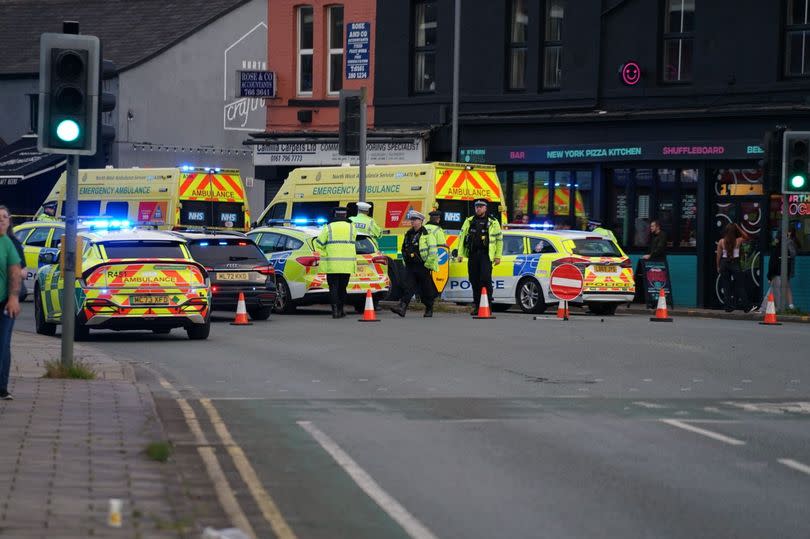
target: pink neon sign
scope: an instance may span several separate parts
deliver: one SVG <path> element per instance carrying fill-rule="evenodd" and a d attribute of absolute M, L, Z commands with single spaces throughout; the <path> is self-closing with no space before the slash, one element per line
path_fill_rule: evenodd
<path fill-rule="evenodd" d="M 621 75 L 623 83 L 629 86 L 634 86 L 640 82 L 641 74 L 641 69 L 638 63 L 630 61 L 624 64 L 621 69 Z"/>

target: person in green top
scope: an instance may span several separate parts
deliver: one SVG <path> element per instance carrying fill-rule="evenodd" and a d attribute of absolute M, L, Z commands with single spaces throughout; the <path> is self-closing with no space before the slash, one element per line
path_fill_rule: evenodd
<path fill-rule="evenodd" d="M 21 260 L 13 242 L 7 234 L 10 224 L 10 213 L 5 206 L 0 206 L 0 399 L 9 400 L 13 398 L 8 391 L 11 357 L 11 352 L 10 348 L 12 331 L 15 319 L 20 314 L 19 296 L 22 277 L 21 272 Z"/>

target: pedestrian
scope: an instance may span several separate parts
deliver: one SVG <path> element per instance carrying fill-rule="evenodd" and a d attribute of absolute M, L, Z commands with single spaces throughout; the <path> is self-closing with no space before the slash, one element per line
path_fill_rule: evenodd
<path fill-rule="evenodd" d="M 767 278 L 769 282 L 769 288 L 768 292 L 772 292 L 777 306 L 782 305 L 780 300 L 782 291 L 781 280 L 781 238 L 777 236 L 772 246 L 771 253 L 768 264 Z M 791 230 L 788 234 L 788 276 L 786 300 L 786 305 L 788 309 L 794 309 L 792 293 L 790 282 L 794 275 L 795 267 L 795 257 L 798 251 L 797 243 L 795 237 L 795 231 Z M 758 311 L 765 311 L 767 306 L 767 299 L 768 293 L 766 292 Z"/>
<path fill-rule="evenodd" d="M 344 307 L 347 295 L 347 289 L 351 275 L 356 272 L 356 235 L 354 225 L 347 220 L 347 208 L 339 207 L 333 210 L 330 222 L 324 225 L 315 241 L 315 247 L 320 256 L 319 271 L 326 274 L 330 297 L 333 319 L 345 317 Z"/>
<path fill-rule="evenodd" d="M 13 242 L 8 235 L 8 231 L 10 223 L 10 211 L 4 206 L 0 206 L 0 400 L 13 400 L 12 396 L 8 391 L 11 357 L 11 339 L 14 322 L 20 311 L 19 299 L 21 282 L 21 260 Z"/>
<path fill-rule="evenodd" d="M 404 236 L 401 253 L 405 266 L 405 292 L 397 307 L 393 307 L 391 311 L 403 318 L 406 314 L 409 303 L 414 294 L 418 292 L 425 307 L 424 317 L 429 318 L 433 316 L 433 305 L 437 292 L 431 275 L 432 271 L 438 271 L 438 251 L 435 236 L 423 224 L 425 215 L 413 209 L 408 216 L 411 222 L 411 227 Z"/>
<path fill-rule="evenodd" d="M 666 234 L 662 229 L 658 220 L 654 220 L 650 222 L 649 228 L 651 236 L 650 241 L 650 252 L 642 257 L 644 260 L 657 261 L 666 261 L 666 257 L 667 239 Z"/>
<path fill-rule="evenodd" d="M 357 202 L 357 208 L 358 212 L 357 215 L 351 217 L 350 220 L 353 224 L 357 235 L 363 235 L 378 239 L 382 234 L 382 230 L 376 222 L 370 215 L 371 205 L 365 202 Z"/>
<path fill-rule="evenodd" d="M 10 217 L 9 222 L 9 226 L 7 234 L 12 241 L 20 259 L 22 281 L 21 281 L 19 297 L 22 302 L 27 295 L 27 290 L 25 285 L 26 263 L 24 249 L 21 243 L 14 233 L 13 221 Z"/>
<path fill-rule="evenodd" d="M 609 238 L 615 243 L 617 243 L 617 240 L 613 232 L 607 227 L 603 226 L 602 222 L 594 220 L 589 220 L 587 223 L 587 229 L 592 232 Z"/>
<path fill-rule="evenodd" d="M 440 224 L 442 214 L 439 210 L 434 210 L 429 213 L 429 222 L 424 225 L 425 227 L 435 238 L 437 247 L 442 248 L 440 247 L 448 248 L 445 234 Z"/>
<path fill-rule="evenodd" d="M 489 300 L 492 301 L 492 266 L 500 264 L 503 247 L 503 238 L 499 222 L 487 214 L 487 200 L 479 199 L 474 202 L 474 209 L 475 213 L 464 221 L 458 241 L 460 248 L 458 262 L 462 262 L 464 257 L 468 257 L 468 274 L 473 294 L 473 307 L 471 314 L 476 315 L 480 306 L 481 289 L 486 288 Z"/>
<path fill-rule="evenodd" d="M 741 246 L 744 241 L 736 224 L 728 223 L 725 228 L 723 238 L 717 243 L 716 254 L 716 268 L 720 276 L 720 285 L 726 312 L 731 312 L 736 309 L 748 312 L 751 308 L 748 302 L 744 284 L 744 275 L 741 269 L 740 258 Z"/>

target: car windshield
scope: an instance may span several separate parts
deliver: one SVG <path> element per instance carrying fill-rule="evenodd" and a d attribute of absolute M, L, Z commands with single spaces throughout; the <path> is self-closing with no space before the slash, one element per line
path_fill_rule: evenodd
<path fill-rule="evenodd" d="M 180 242 L 172 241 L 146 240 L 131 240 L 127 241 L 111 241 L 103 242 L 102 244 L 109 259 L 126 258 L 171 258 L 182 259 L 186 258 Z"/>
<path fill-rule="evenodd" d="M 189 243 L 189 249 L 193 259 L 205 266 L 215 266 L 230 262 L 240 262 L 248 264 L 258 264 L 265 263 L 265 258 L 263 254 L 253 241 L 242 238 L 232 239 L 206 239 L 196 240 Z"/>
<path fill-rule="evenodd" d="M 622 256 L 615 244 L 611 241 L 607 239 L 597 238 L 587 238 L 572 240 L 574 247 L 572 253 L 578 255 L 588 257 L 620 257 Z"/>
<path fill-rule="evenodd" d="M 365 255 L 377 253 L 377 249 L 372 240 L 368 237 L 364 236 L 361 236 L 356 239 L 356 253 L 359 255 Z"/>

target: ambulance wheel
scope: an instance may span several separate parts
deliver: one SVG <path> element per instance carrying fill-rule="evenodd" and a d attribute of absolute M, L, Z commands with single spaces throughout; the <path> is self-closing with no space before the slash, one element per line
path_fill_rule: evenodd
<path fill-rule="evenodd" d="M 589 303 L 588 305 L 589 311 L 595 315 L 602 316 L 611 316 L 615 315 L 618 305 L 619 304 L 613 303 Z"/>
<path fill-rule="evenodd" d="M 187 327 L 187 335 L 190 340 L 203 340 L 207 339 L 210 333 L 210 325 L 211 327 L 210 319 L 207 319 L 204 324 L 194 324 Z"/>
<path fill-rule="evenodd" d="M 262 321 L 267 320 L 270 316 L 272 311 L 272 307 L 263 307 L 261 308 L 248 309 L 248 314 L 252 320 Z"/>
<path fill-rule="evenodd" d="M 526 277 L 518 283 L 516 294 L 516 303 L 524 313 L 535 314 L 540 314 L 544 312 L 546 308 L 545 298 L 540 283 L 535 279 L 530 277 Z"/>
<path fill-rule="evenodd" d="M 290 289 L 284 278 L 278 277 L 276 285 L 277 293 L 274 309 L 275 313 L 288 314 L 295 311 L 295 306 L 292 300 Z"/>
<path fill-rule="evenodd" d="M 74 331 L 74 340 L 78 342 L 79 341 L 88 341 L 90 333 L 90 329 L 78 320 L 78 319 L 73 323 L 75 324 Z"/>
<path fill-rule="evenodd" d="M 34 308 L 36 333 L 43 335 L 51 336 L 55 335 L 56 329 L 56 324 L 50 323 L 45 320 L 41 297 L 41 293 L 39 287 L 37 286 L 34 293 Z"/>

